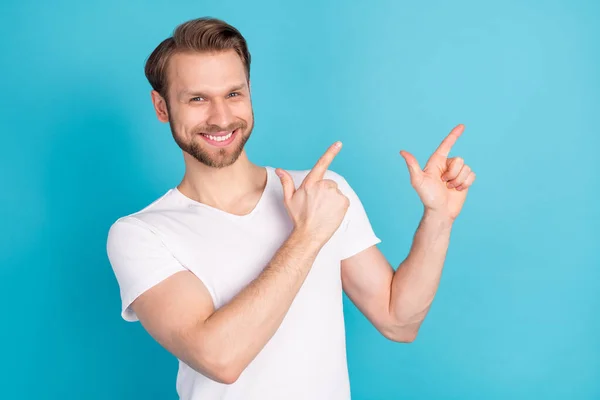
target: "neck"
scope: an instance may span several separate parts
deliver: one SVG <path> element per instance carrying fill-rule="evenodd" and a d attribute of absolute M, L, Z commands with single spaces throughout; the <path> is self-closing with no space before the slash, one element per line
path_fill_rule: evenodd
<path fill-rule="evenodd" d="M 235 208 L 235 204 L 243 200 L 254 193 L 261 192 L 264 187 L 265 178 L 264 169 L 250 162 L 244 150 L 232 165 L 222 168 L 213 168 L 201 163 L 186 153 L 184 155 L 186 170 L 182 181 L 177 188 L 182 194 L 196 201 L 224 210 Z"/>

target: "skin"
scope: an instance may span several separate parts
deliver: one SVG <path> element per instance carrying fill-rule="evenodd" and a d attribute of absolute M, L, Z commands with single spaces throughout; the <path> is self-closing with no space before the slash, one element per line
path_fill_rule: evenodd
<path fill-rule="evenodd" d="M 413 155 L 403 149 L 400 153 L 405 161 L 409 171 L 411 184 L 424 205 L 424 212 L 414 237 L 409 254 L 395 271 L 377 247 L 373 246 L 352 257 L 342 261 L 342 280 L 344 289 L 348 296 L 383 335 L 391 340 L 412 342 L 416 339 L 418 331 L 430 308 L 438 287 L 450 239 L 451 229 L 463 206 L 468 192 L 475 179 L 475 174 L 461 157 L 448 158 L 451 148 L 464 131 L 464 125 L 458 124 L 450 133 L 430 157 L 423 170 Z"/>
<path fill-rule="evenodd" d="M 219 382 L 233 383 L 277 330 L 320 250 L 339 226 L 349 205 L 348 199 L 340 192 L 335 181 L 323 179 L 324 174 L 342 146 L 339 142 L 332 145 L 318 161 L 297 190 L 287 172 L 281 169 L 276 170 L 283 186 L 285 207 L 294 225 L 292 233 L 260 275 L 226 305 L 216 310 L 207 289 L 190 271 L 177 273 L 142 294 L 132 305 L 143 326 L 163 347 L 201 373 Z M 267 183 L 264 169 L 250 162 L 244 149 L 254 124 L 249 84 L 241 60 L 233 50 L 216 53 L 177 54 L 169 62 L 167 99 L 152 90 L 152 101 L 159 120 L 170 124 L 175 141 L 182 148 L 186 170 L 178 189 L 188 197 L 233 214 L 242 215 L 252 211 Z M 442 143 L 422 170 L 413 155 L 405 151 L 400 152 L 408 167 L 412 185 L 423 202 L 424 212 L 408 256 L 395 271 L 376 245 L 342 261 L 342 281 L 344 290 L 353 302 L 385 337 L 398 342 L 410 342 L 414 340 L 435 296 L 448 246 L 451 228 L 463 205 L 475 175 L 460 157 L 448 158 L 451 147 L 465 128 L 459 124 Z M 227 131 L 238 127 L 242 131 L 228 147 L 222 149 L 211 146 L 198 133 Z"/>
<path fill-rule="evenodd" d="M 151 97 L 158 119 L 162 122 L 169 123 L 174 139 L 182 150 L 185 164 L 185 175 L 177 188 L 185 195 L 195 200 L 232 213 L 242 215 L 250 212 L 259 197 L 266 182 L 266 173 L 263 169 L 250 162 L 244 149 L 244 145 L 251 135 L 254 122 L 249 83 L 241 59 L 233 50 L 219 53 L 203 54 L 194 53 L 177 54 L 172 57 L 167 68 L 168 85 L 167 100 L 157 92 L 152 90 Z M 234 142 L 225 148 L 218 148 L 209 144 L 201 137 L 200 133 L 213 133 L 221 131 L 228 131 L 241 127 L 242 133 L 237 135 Z"/>

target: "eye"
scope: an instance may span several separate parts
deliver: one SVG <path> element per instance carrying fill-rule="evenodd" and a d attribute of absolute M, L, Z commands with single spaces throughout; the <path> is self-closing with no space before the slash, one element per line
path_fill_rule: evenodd
<path fill-rule="evenodd" d="M 231 95 L 229 96 L 233 97 L 237 97 L 241 95 L 239 92 L 233 92 L 229 94 Z M 234 95 L 236 96 L 231 96 Z"/>
<path fill-rule="evenodd" d="M 192 102 L 196 101 L 200 101 L 197 99 L 204 99 L 201 97 L 195 97 L 193 98 L 189 101 L 194 101 Z"/>

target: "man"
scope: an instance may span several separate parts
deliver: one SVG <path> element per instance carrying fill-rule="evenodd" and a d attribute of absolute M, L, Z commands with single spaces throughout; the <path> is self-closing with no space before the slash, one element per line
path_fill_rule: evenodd
<path fill-rule="evenodd" d="M 287 171 L 251 164 L 243 148 L 255 125 L 250 94 L 250 57 L 244 37 L 233 27 L 218 19 L 201 18 L 181 24 L 172 35 L 158 46 L 147 60 L 146 75 L 152 87 L 151 97 L 159 121 L 169 122 L 174 139 L 184 153 L 185 173 L 181 183 L 142 210 L 117 220 L 110 229 L 107 246 L 108 255 L 120 287 L 124 320 L 139 320 L 152 337 L 180 360 L 176 387 L 181 399 L 349 399 L 350 391 L 346 359 L 342 290 L 385 337 L 398 342 L 413 342 L 429 309 L 438 285 L 453 223 L 476 176 L 460 158 L 447 158 L 449 151 L 463 129 L 462 124 L 453 129 L 422 170 L 411 154 L 402 151 L 413 185 L 424 204 L 424 214 L 409 255 L 395 272 L 375 245 L 380 241 L 373 231 L 360 200 L 343 177 L 327 168 L 342 146 L 336 141 L 309 171 Z"/>

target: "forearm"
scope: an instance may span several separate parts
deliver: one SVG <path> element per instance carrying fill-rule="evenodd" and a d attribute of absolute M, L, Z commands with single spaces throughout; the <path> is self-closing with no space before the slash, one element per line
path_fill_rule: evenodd
<path fill-rule="evenodd" d="M 392 281 L 390 305 L 390 313 L 397 326 L 415 335 L 429 310 L 438 288 L 449 243 L 452 223 L 449 219 L 431 213 L 425 212 L 416 231 L 409 255 L 400 265 L 394 274 Z"/>
<path fill-rule="evenodd" d="M 203 337 L 207 338 L 207 347 L 220 350 L 221 364 L 234 371 L 233 375 L 239 374 L 257 355 L 276 331 L 282 322 L 313 264 L 321 246 L 311 241 L 309 237 L 294 231 L 276 253 L 263 272 L 227 304 L 216 311 L 203 323 Z"/>

